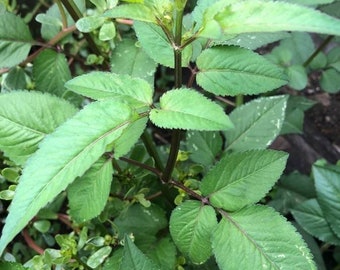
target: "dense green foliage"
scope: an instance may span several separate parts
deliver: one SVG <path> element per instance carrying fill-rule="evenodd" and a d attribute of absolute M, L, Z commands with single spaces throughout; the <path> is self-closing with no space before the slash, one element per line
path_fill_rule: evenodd
<path fill-rule="evenodd" d="M 0 269 L 134 269 L 138 270 L 167 269 L 325 269 L 320 250 L 314 239 L 324 246 L 340 246 L 340 167 L 321 161 L 314 163 L 311 177 L 299 174 L 283 175 L 288 157 L 286 152 L 266 148 L 281 134 L 302 132 L 303 112 L 314 103 L 299 97 L 290 97 L 277 90 L 286 84 L 295 91 L 306 87 L 309 71 L 318 70 L 321 75 L 320 84 L 325 92 L 334 93 L 340 91 L 340 49 L 336 46 L 326 54 L 321 47 L 316 48 L 309 32 L 313 32 L 325 44 L 340 35 L 340 22 L 334 10 L 340 9 L 340 1 L 188 0 L 63 0 L 47 1 L 0 1 L 0 149 L 1 153 L 0 206 L 7 209 L 0 241 Z M 275 42 L 265 55 L 257 50 Z M 334 256 L 340 266 L 339 251 L 335 247 Z M 292 222 L 283 217 L 289 214 Z"/>

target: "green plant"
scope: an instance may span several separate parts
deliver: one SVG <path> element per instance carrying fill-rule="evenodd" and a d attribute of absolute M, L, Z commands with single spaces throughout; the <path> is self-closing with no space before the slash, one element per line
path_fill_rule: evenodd
<path fill-rule="evenodd" d="M 285 168 L 287 153 L 266 149 L 279 134 L 284 121 L 288 97 L 284 95 L 262 96 L 242 105 L 242 95 L 259 95 L 276 89 L 288 83 L 284 69 L 252 50 L 287 37 L 286 31 L 313 32 L 340 36 L 340 20 L 310 8 L 280 1 L 198 1 L 191 13 L 185 16 L 186 0 L 153 0 L 137 1 L 91 0 L 86 7 L 85 1 L 59 0 L 43 14 L 27 13 L 42 24 L 41 35 L 46 44 L 34 40 L 25 21 L 9 11 L 9 4 L 0 7 L 0 35 L 0 61 L 3 75 L 2 90 L 0 97 L 0 145 L 4 162 L 1 199 L 12 201 L 0 241 L 0 253 L 4 253 L 6 248 L 20 231 L 33 248 L 32 237 L 46 249 L 39 255 L 33 256 L 19 245 L 11 244 L 12 251 L 4 254 L 4 258 L 30 259 L 23 265 L 32 269 L 144 269 L 194 269 L 202 267 L 214 269 L 317 269 L 311 253 L 293 225 L 272 208 L 265 205 L 266 198 Z M 161 85 L 172 85 L 167 89 L 154 89 L 154 75 L 158 64 L 173 70 L 173 81 L 165 78 Z M 171 130 L 170 144 L 157 145 L 150 132 L 156 126 L 163 132 Z M 324 196 L 320 196 L 320 204 L 333 231 L 337 224 Z M 224 112 L 230 109 L 220 96 L 237 96 L 238 106 L 228 115 Z M 329 241 L 304 225 L 297 208 L 292 213 L 305 229 L 323 241 Z M 58 219 L 68 224 L 72 232 L 62 233 Z M 3 261 L 3 267 L 23 269 L 22 265 Z M 189 66 L 189 77 L 183 80 L 183 69 Z M 29 55 L 33 44 L 42 47 Z M 40 10 L 43 2 L 38 1 L 35 10 Z M 71 72 L 69 62 L 77 62 Z M 67 220 L 62 212 L 67 213 L 72 221 Z M 334 238 L 340 236 L 336 230 Z"/>

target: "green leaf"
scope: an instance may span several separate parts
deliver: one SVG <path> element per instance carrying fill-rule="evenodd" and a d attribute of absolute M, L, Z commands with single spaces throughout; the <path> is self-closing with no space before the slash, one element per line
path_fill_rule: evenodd
<path fill-rule="evenodd" d="M 281 129 L 284 118 L 287 101 L 287 96 L 274 96 L 270 97 L 259 98 L 234 109 L 229 116 L 231 121 L 236 124 L 235 129 L 229 130 L 224 133 L 227 140 L 227 145 L 226 149 L 229 150 L 241 151 L 253 149 L 260 149 L 268 147 L 278 135 Z"/>
<path fill-rule="evenodd" d="M 206 176 L 202 180 L 200 190 L 204 196 L 208 196 L 211 203 L 214 207 L 222 208 L 229 211 L 236 211 L 250 204 L 258 202 L 269 191 L 280 176 L 284 169 L 288 155 L 286 153 L 272 150 L 252 150 L 252 151 L 229 154 L 222 158 L 220 162 L 212 168 Z"/>
<path fill-rule="evenodd" d="M 213 44 L 220 45 L 230 45 L 239 46 L 250 50 L 254 50 L 259 48 L 267 44 L 286 38 L 290 36 L 291 35 L 285 32 L 277 32 L 273 33 L 249 33 L 237 35 L 237 36 L 231 39 L 224 40 L 220 42 L 215 40 Z"/>
<path fill-rule="evenodd" d="M 132 123 L 126 128 L 121 136 L 112 143 L 113 148 L 114 152 L 114 157 L 118 158 L 128 153 L 130 150 L 136 143 L 142 134 L 146 127 L 146 125 L 148 120 L 147 116 L 143 118 L 139 119 Z"/>
<path fill-rule="evenodd" d="M 147 81 L 152 85 L 154 84 L 154 72 L 155 74 L 157 64 L 151 59 L 137 43 L 137 40 L 129 39 L 127 38 L 116 44 L 116 48 L 113 50 L 111 58 L 111 71 L 117 74 L 126 74 L 143 79 Z"/>
<path fill-rule="evenodd" d="M 181 89 L 171 90 L 162 95 L 160 99 L 160 109 L 152 109 L 150 113 L 150 120 L 156 125 L 160 127 L 173 129 L 174 128 L 191 130 L 189 129 L 198 130 L 225 130 L 233 127 L 233 124 L 220 106 L 194 90 L 182 88 Z"/>
<path fill-rule="evenodd" d="M 273 64 L 263 57 L 247 49 L 231 46 L 218 46 L 204 50 L 197 59 L 197 65 L 199 69 L 197 76 L 197 83 L 207 91 L 219 95 L 255 94 L 265 92 L 280 87 L 286 83 L 285 76 L 282 69 Z"/>
<path fill-rule="evenodd" d="M 302 96 L 289 96 L 286 112 L 285 120 L 284 120 L 280 134 L 284 134 L 295 133 L 302 134 L 303 132 L 304 111 L 305 111 L 310 108 L 315 104 L 315 102 Z"/>
<path fill-rule="evenodd" d="M 87 33 L 91 32 L 103 25 L 105 21 L 105 18 L 97 16 L 90 16 L 88 17 L 84 17 L 80 19 L 76 22 L 76 26 L 78 30 L 82 32 Z"/>
<path fill-rule="evenodd" d="M 113 170 L 111 160 L 100 159 L 100 160 L 93 164 L 91 168 L 82 176 L 78 178 L 67 188 L 67 192 L 71 217 L 77 222 L 80 223 L 87 221 L 99 215 L 105 207 L 110 191 Z"/>
<path fill-rule="evenodd" d="M 130 206 L 126 212 L 122 212 L 120 216 L 115 219 L 114 222 L 118 229 L 120 237 L 126 234 L 134 233 L 137 242 L 142 238 L 146 237 L 150 237 L 157 234 L 156 233 L 167 226 L 167 220 L 164 212 L 161 208 L 154 204 L 147 208 L 144 207 L 139 204 L 135 204 Z"/>
<path fill-rule="evenodd" d="M 71 79 L 71 73 L 68 66 L 67 60 L 64 54 L 55 51 L 50 49 L 46 49 L 38 55 L 34 62 L 33 69 L 33 75 L 35 79 L 36 89 L 42 92 L 48 92 L 57 96 L 63 96 L 66 90 L 64 86 L 65 82 Z"/>
<path fill-rule="evenodd" d="M 129 237 L 125 235 L 124 240 L 125 243 L 124 248 L 122 261 L 119 269 L 122 270 L 127 270 L 125 269 L 134 270 L 156 270 L 160 268 L 141 252 L 136 246 L 130 239 Z"/>
<path fill-rule="evenodd" d="M 15 90 L 22 89 L 26 89 L 26 78 L 24 70 L 20 67 L 19 68 L 18 66 L 13 68 L 8 72 L 6 78 L 5 76 L 3 77 L 1 93 L 2 91 L 3 93 Z"/>
<path fill-rule="evenodd" d="M 135 3 L 133 4 L 126 4 L 120 5 L 109 10 L 104 13 L 103 16 L 111 18 L 124 18 L 147 22 L 154 23 L 156 24 L 157 22 L 154 11 L 149 7 L 144 4 Z"/>
<path fill-rule="evenodd" d="M 204 28 L 209 29 L 209 24 L 219 25 L 223 34 L 235 34 L 255 32 L 267 32 L 290 31 L 313 32 L 334 35 L 340 35 L 340 20 L 334 18 L 313 9 L 293 4 L 281 2 L 267 1 L 255 1 L 251 0 L 237 1 L 230 0 L 228 1 L 221 0 L 215 5 L 211 5 L 206 13 L 205 20 L 206 24 L 200 34 L 202 36 L 210 38 L 209 32 Z"/>
<path fill-rule="evenodd" d="M 152 244 L 153 245 L 147 249 L 149 250 L 144 250 L 144 253 L 163 270 L 171 270 L 175 269 L 176 261 L 176 247 L 169 237 L 165 237 Z"/>
<path fill-rule="evenodd" d="M 304 89 L 307 85 L 308 81 L 308 75 L 306 69 L 301 65 L 294 65 L 287 67 L 287 71 L 288 81 L 289 81 L 288 86 L 296 90 L 300 90 Z"/>
<path fill-rule="evenodd" d="M 265 206 L 251 206 L 234 213 L 230 213 L 222 212 L 222 219 L 217 228 L 213 233 L 212 239 L 213 251 L 220 269 L 240 269 L 244 270 L 263 269 L 291 269 L 308 270 L 316 268 L 309 250 L 299 234 L 296 233 L 296 229 L 284 218 L 272 209 Z"/>
<path fill-rule="evenodd" d="M 47 22 L 45 20 L 42 24 L 41 29 L 41 33 L 42 37 L 46 40 L 50 40 L 55 36 L 61 31 L 62 31 L 62 23 L 55 24 L 51 24 L 51 21 Z M 59 22 L 63 21 L 61 13 L 57 3 L 55 3 L 47 10 L 46 15 L 46 16 L 54 18 L 56 21 L 58 18 Z M 73 0 L 73 1 L 79 10 L 81 14 L 85 14 L 86 9 L 84 0 Z M 74 21 L 68 12 L 64 12 L 66 13 L 67 27 L 73 26 L 75 23 Z M 63 43 L 66 38 L 64 38 Z"/>
<path fill-rule="evenodd" d="M 60 125 L 77 112 L 76 108 L 66 101 L 51 95 L 38 92 L 18 91 L 13 92 L 0 95 L 0 148 L 5 154 L 8 157 L 18 165 L 23 165 L 29 156 L 37 150 L 39 142 L 48 134 L 54 131 Z"/>
<path fill-rule="evenodd" d="M 331 227 L 338 237 L 340 237 L 340 221 L 338 217 L 340 216 L 340 172 L 329 168 L 325 168 L 320 166 L 315 165 L 312 167 L 313 175 L 314 175 L 317 198 L 323 213 L 327 221 Z"/>
<path fill-rule="evenodd" d="M 137 118 L 132 114 L 129 106 L 123 103 L 112 100 L 105 100 L 92 103 L 87 106 L 72 118 L 63 124 L 53 133 L 45 138 L 39 146 L 39 150 L 34 154 L 26 164 L 16 190 L 0 241 L 0 255 L 5 247 L 13 238 L 34 216 L 38 211 L 55 197 L 62 191 L 77 177 L 83 175 L 100 156 L 105 153 L 107 145 L 119 137 L 127 126 Z"/>
<path fill-rule="evenodd" d="M 9 262 L 5 261 L 7 262 L 0 262 L 0 269 L 5 270 L 26 270 L 29 269 L 23 266 L 19 263 L 13 262 Z"/>
<path fill-rule="evenodd" d="M 100 72 L 98 71 L 79 76 L 67 82 L 65 86 L 72 91 L 81 95 L 94 99 L 119 98 L 126 101 L 135 103 L 141 106 L 152 105 L 152 99 L 153 91 L 150 85 L 144 80 L 126 75 L 121 75 L 105 72 Z"/>
<path fill-rule="evenodd" d="M 168 40 L 161 27 L 155 24 L 145 22 L 135 21 L 134 26 L 138 39 L 142 47 L 147 54 L 156 62 L 168 67 L 174 68 L 174 49 L 171 44 Z M 182 66 L 184 67 L 188 66 L 192 53 L 192 45 L 188 45 L 182 52 Z"/>
<path fill-rule="evenodd" d="M 87 265 L 93 269 L 96 268 L 105 261 L 105 260 L 110 254 L 112 250 L 112 247 L 108 246 L 104 246 L 106 247 L 103 247 L 98 250 L 89 257 L 87 261 Z"/>
<path fill-rule="evenodd" d="M 23 19 L 11 13 L 5 12 L 0 16 L 0 25 L 3 27 L 0 27 L 0 68 L 9 68 L 17 65 L 23 61 L 27 56 L 31 48 L 32 42 L 33 40 L 28 27 L 25 23 Z"/>
<path fill-rule="evenodd" d="M 217 221 L 215 211 L 211 206 L 205 205 L 198 201 L 192 201 L 188 200 L 178 206 L 172 213 L 170 219 L 170 232 L 173 239 L 178 248 L 182 253 L 190 258 L 193 263 L 198 264 L 202 264 L 212 255 L 211 242 L 211 234 L 213 230 L 217 225 Z"/>
<path fill-rule="evenodd" d="M 120 247 L 113 252 L 111 257 L 107 259 L 102 269 L 103 270 L 118 270 L 120 269 L 120 265 L 122 260 L 123 254 L 124 249 Z"/>
<path fill-rule="evenodd" d="M 112 22 L 105 22 L 101 27 L 99 33 L 99 39 L 103 41 L 113 40 L 112 39 L 116 36 L 116 28 L 114 23 Z"/>
<path fill-rule="evenodd" d="M 322 88 L 324 90 L 330 93 L 337 93 L 340 89 L 340 72 L 339 72 L 335 69 L 331 68 L 322 72 L 322 73 L 320 81 L 320 85 Z"/>
<path fill-rule="evenodd" d="M 316 194 L 314 185 L 314 181 L 308 176 L 295 172 L 288 175 L 283 175 L 279 181 L 276 185 L 274 194 L 273 199 L 269 201 L 268 205 L 274 208 L 278 211 L 285 215 L 289 213 L 291 209 L 297 206 L 306 200 L 311 198 L 315 198 Z"/>
<path fill-rule="evenodd" d="M 190 153 L 190 159 L 195 162 L 202 164 L 206 166 L 209 166 L 214 163 L 216 157 L 221 150 L 223 142 L 221 135 L 217 132 L 205 132 L 191 131 L 186 133 L 186 142 L 187 148 Z"/>
<path fill-rule="evenodd" d="M 328 243 L 334 244 L 336 245 L 340 245 L 340 240 L 335 234 L 327 222 L 325 218 L 318 202 L 316 199 L 310 199 L 297 206 L 291 211 L 295 219 L 299 224 L 305 230 L 310 234 L 322 241 Z"/>

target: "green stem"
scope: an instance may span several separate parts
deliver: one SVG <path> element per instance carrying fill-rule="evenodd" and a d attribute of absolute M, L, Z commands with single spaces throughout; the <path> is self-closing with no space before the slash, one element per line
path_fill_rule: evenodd
<path fill-rule="evenodd" d="M 176 10 L 175 31 L 175 44 L 173 45 L 174 55 L 175 79 L 175 83 L 174 87 L 179 89 L 182 85 L 182 52 L 181 48 L 182 34 L 182 27 L 184 7 Z M 166 182 L 170 181 L 173 170 L 175 166 L 179 149 L 181 137 L 181 130 L 174 130 L 172 133 L 171 146 L 169 155 L 163 176 L 162 181 Z"/>
<path fill-rule="evenodd" d="M 161 171 L 164 171 L 164 167 L 159 155 L 152 139 L 150 134 L 146 131 L 145 130 L 141 137 L 142 140 L 145 146 L 147 151 L 152 158 L 154 159 L 156 168 Z"/>
<path fill-rule="evenodd" d="M 329 44 L 334 37 L 335 36 L 331 35 L 327 37 L 314 52 L 303 64 L 304 67 L 307 67 L 320 52 Z"/>
<path fill-rule="evenodd" d="M 240 94 L 236 96 L 236 102 L 235 100 L 236 106 L 237 107 L 238 107 L 242 105 L 243 105 L 244 101 L 244 96 L 241 94 Z"/>
<path fill-rule="evenodd" d="M 76 5 L 73 0 L 60 0 L 75 22 L 79 20 L 79 19 L 83 17 L 82 14 Z M 94 40 L 91 34 L 87 33 L 83 33 L 83 34 L 89 45 L 89 46 L 94 53 L 98 55 L 101 55 L 101 53 Z"/>
<path fill-rule="evenodd" d="M 62 20 L 63 29 L 67 27 L 67 19 L 65 11 L 62 4 L 60 0 L 55 1 L 57 2 L 57 4 Z"/>

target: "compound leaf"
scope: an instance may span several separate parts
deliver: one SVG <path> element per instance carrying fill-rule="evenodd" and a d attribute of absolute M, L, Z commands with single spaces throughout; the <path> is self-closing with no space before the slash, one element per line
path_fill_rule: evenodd
<path fill-rule="evenodd" d="M 197 83 L 205 89 L 205 90 L 218 95 L 230 95 L 232 96 L 240 94 L 256 94 L 272 90 L 286 84 L 285 76 L 283 70 L 263 57 L 249 50 L 233 46 L 218 46 L 207 49 L 202 52 L 197 59 L 197 65 L 199 69 L 197 76 Z"/>
<path fill-rule="evenodd" d="M 98 71 L 79 76 L 67 82 L 65 86 L 72 91 L 79 94 L 96 100 L 108 98 L 119 98 L 143 106 L 152 104 L 152 99 L 153 91 L 150 85 L 145 81 L 141 79 L 132 77 L 128 75 L 120 75 L 112 73 Z"/>
<path fill-rule="evenodd" d="M 208 99 L 201 94 L 193 90 L 185 88 L 180 88 L 182 89 L 172 90 L 167 92 L 160 97 L 160 109 L 152 109 L 150 113 L 150 120 L 156 125 L 163 128 L 169 128 L 201 130 L 225 130 L 233 127 L 233 125 L 223 110 L 219 105 Z"/>
<path fill-rule="evenodd" d="M 253 149 L 260 149 L 268 147 L 278 135 L 281 129 L 285 115 L 285 111 L 287 102 L 287 96 L 274 96 L 272 97 L 259 98 L 237 108 L 229 115 L 232 122 L 237 124 L 234 129 L 225 131 L 225 135 L 227 139 L 227 145 L 226 149 L 229 150 L 241 151 Z"/>
<path fill-rule="evenodd" d="M 39 142 L 48 134 L 54 131 L 60 125 L 77 112 L 77 109 L 68 102 L 60 98 L 39 92 L 17 91 L 12 92 L 0 95 L 0 148 L 5 154 L 8 157 L 18 165 L 23 165 L 29 156 L 37 150 Z"/>
<path fill-rule="evenodd" d="M 337 236 L 340 237 L 340 221 L 338 217 L 340 216 L 340 172 L 332 169 L 319 166 L 315 165 L 312 169 L 314 175 L 317 198 L 323 213 L 326 219 Z"/>
<path fill-rule="evenodd" d="M 72 118 L 64 123 L 51 134 L 45 137 L 35 154 L 27 162 L 18 184 L 2 234 L 0 241 L 0 255 L 5 247 L 13 238 L 36 214 L 39 210 L 54 198 L 70 184 L 77 177 L 83 175 L 100 156 L 105 153 L 107 145 L 119 137 L 127 126 L 132 122 L 136 120 L 136 115 L 131 112 L 131 108 L 127 104 L 112 100 L 97 101 L 87 106 Z"/>
<path fill-rule="evenodd" d="M 24 60 L 27 56 L 30 50 L 33 40 L 30 32 L 28 27 L 25 23 L 23 19 L 13 14 L 8 12 L 3 12 L 0 17 L 0 56 L 0 68 L 9 68 L 14 66 L 18 64 Z"/>
<path fill-rule="evenodd" d="M 211 203 L 214 207 L 222 208 L 229 211 L 236 211 L 250 204 L 258 202 L 269 191 L 280 176 L 284 169 L 287 158 L 287 153 L 271 150 L 253 150 L 245 152 L 238 152 L 227 155 L 216 165 L 208 173 L 203 179 L 200 188 L 204 196 L 208 196 Z"/>
<path fill-rule="evenodd" d="M 212 244 L 214 253 L 218 264 L 221 269 L 241 269 L 245 270 L 262 269 L 291 269 L 292 265 L 297 269 L 305 270 L 310 269 L 317 270 L 311 254 L 301 237 L 290 223 L 286 221 L 284 217 L 280 215 L 271 208 L 257 205 L 259 206 L 251 206 L 234 213 L 230 213 L 222 212 L 222 219 L 212 236 Z M 241 255 L 244 259 L 240 260 Z"/>
<path fill-rule="evenodd" d="M 217 223 L 216 215 L 214 209 L 210 206 L 204 205 L 200 202 L 196 201 L 186 201 L 180 205 L 172 212 L 170 220 L 170 232 L 173 239 L 180 251 L 191 259 L 191 261 L 197 264 L 202 264 L 212 255 L 211 242 L 211 234 Z"/>
<path fill-rule="evenodd" d="M 102 158 L 92 165 L 92 167 L 82 176 L 74 181 L 67 189 L 67 194 L 69 202 L 70 214 L 76 222 L 81 223 L 89 220 L 99 215 L 106 205 L 110 190 L 113 170 L 111 159 L 106 160 Z"/>

